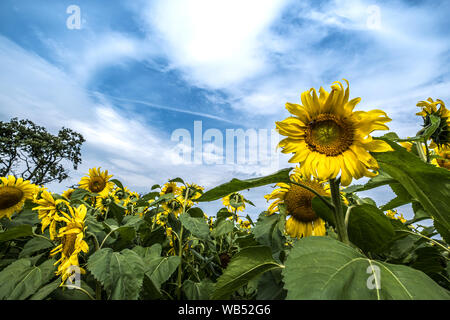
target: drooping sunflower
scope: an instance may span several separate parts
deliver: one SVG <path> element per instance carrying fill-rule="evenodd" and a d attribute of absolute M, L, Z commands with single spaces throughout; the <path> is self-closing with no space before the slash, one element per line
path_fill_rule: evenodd
<path fill-rule="evenodd" d="M 298 238 L 310 236 L 322 236 L 326 234 L 325 221 L 318 217 L 312 206 L 312 200 L 316 195 L 304 188 L 294 184 L 278 183 L 276 188 L 269 194 L 264 197 L 268 200 L 275 200 L 268 208 L 269 215 L 279 211 L 278 204 L 285 204 L 287 214 L 291 216 L 286 222 L 285 230 L 287 234 L 294 238 Z M 313 178 L 303 178 L 298 167 L 294 171 L 294 173 L 290 175 L 290 179 L 296 182 L 307 186 L 314 190 L 319 194 L 325 196 L 330 196 L 329 191 L 321 182 Z"/>
<path fill-rule="evenodd" d="M 235 211 L 237 212 L 246 210 L 245 209 L 245 201 L 243 195 L 237 192 L 236 192 L 226 196 L 222 199 L 224 207 L 225 206 L 229 210 L 233 212 Z"/>
<path fill-rule="evenodd" d="M 111 204 L 115 200 L 113 196 L 111 195 L 106 195 L 108 196 L 100 197 L 101 196 L 96 197 L 95 208 L 102 214 L 106 213 L 108 211 L 110 203 Z"/>
<path fill-rule="evenodd" d="M 62 216 L 58 220 L 65 222 L 65 226 L 60 228 L 57 236 L 62 243 L 51 251 L 52 256 L 61 253 L 61 258 L 54 265 L 60 264 L 59 265 L 55 275 L 60 275 L 63 283 L 75 271 L 70 267 L 75 266 L 79 268 L 82 275 L 86 272 L 79 266 L 78 255 L 81 251 L 87 253 L 89 249 L 88 245 L 84 239 L 85 225 L 85 220 L 87 209 L 84 205 L 80 205 L 78 208 L 68 207 L 69 213 L 62 212 Z"/>
<path fill-rule="evenodd" d="M 186 192 L 188 192 L 187 196 L 186 207 L 192 207 L 194 204 L 196 199 L 198 199 L 202 194 L 204 190 L 204 188 L 194 183 L 191 184 L 187 183 L 186 186 L 182 186 L 180 187 L 175 191 L 177 195 L 179 195 L 180 199 L 182 199 L 183 203 L 186 198 Z"/>
<path fill-rule="evenodd" d="M 49 232 L 51 241 L 55 239 L 56 233 L 56 226 L 59 218 L 59 212 L 68 208 L 69 204 L 65 199 L 59 199 L 55 200 L 50 192 L 43 190 L 41 194 L 39 199 L 34 200 L 34 202 L 39 205 L 35 207 L 31 210 L 38 210 L 38 217 L 41 221 L 41 232 L 43 232 L 49 225 L 50 227 Z"/>
<path fill-rule="evenodd" d="M 114 183 L 109 181 L 113 175 L 108 175 L 108 170 L 103 171 L 99 170 L 102 168 L 90 168 L 88 176 L 83 177 L 79 183 L 80 188 L 87 190 L 91 192 L 99 194 L 99 196 L 105 196 L 109 194 L 114 187 Z"/>
<path fill-rule="evenodd" d="M 179 197 L 175 197 L 175 198 L 165 201 L 162 204 L 163 209 L 168 213 L 165 214 L 169 214 L 171 212 L 176 216 L 174 217 L 178 217 L 178 215 L 182 213 L 183 209 L 183 200 Z"/>
<path fill-rule="evenodd" d="M 36 186 L 32 184 L 27 180 L 25 181 L 21 178 L 16 179 L 16 177 L 10 175 L 7 177 L 0 177 L 0 219 L 7 216 L 10 220 L 13 214 L 22 210 L 24 204 L 27 199 L 32 200 L 36 191 Z"/>
<path fill-rule="evenodd" d="M 430 116 L 432 115 L 436 116 L 440 118 L 440 122 L 439 126 L 431 136 L 430 138 L 439 148 L 444 147 L 450 147 L 450 110 L 446 109 L 445 104 L 442 100 L 438 99 L 437 98 L 435 102 L 432 98 L 428 98 L 427 101 L 418 101 L 417 106 L 423 109 L 415 115 L 422 116 L 424 121 L 424 128 L 431 124 L 431 120 Z M 437 107 L 439 104 L 439 110 Z"/>
<path fill-rule="evenodd" d="M 300 163 L 302 176 L 312 176 L 321 181 L 336 178 L 340 171 L 342 185 L 346 186 L 350 184 L 353 178 L 358 179 L 364 176 L 373 177 L 377 174 L 378 164 L 368 151 L 375 152 L 393 151 L 391 147 L 385 142 L 380 140 L 373 140 L 370 134 L 375 130 L 386 130 L 390 129 L 384 124 L 392 120 L 382 110 L 362 111 L 352 111 L 359 102 L 361 98 L 355 98 L 349 101 L 349 93 L 348 80 L 347 85 L 345 90 L 341 82 L 334 82 L 330 94 L 321 87 L 318 96 L 314 88 L 301 94 L 302 105 L 290 103 L 286 103 L 287 110 L 293 115 L 280 122 L 276 122 L 276 127 L 279 133 L 287 137 L 279 143 L 283 153 L 295 153 L 289 162 L 294 163 Z"/>

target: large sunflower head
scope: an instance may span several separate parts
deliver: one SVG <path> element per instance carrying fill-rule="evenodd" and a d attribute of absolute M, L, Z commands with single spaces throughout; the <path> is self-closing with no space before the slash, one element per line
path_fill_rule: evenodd
<path fill-rule="evenodd" d="M 431 136 L 430 138 L 439 148 L 447 146 L 450 146 L 450 111 L 446 109 L 445 104 L 442 100 L 438 99 L 437 98 L 435 102 L 432 98 L 428 98 L 427 101 L 418 101 L 417 106 L 423 109 L 415 115 L 422 116 L 424 121 L 424 127 L 430 126 L 431 122 L 431 114 L 440 118 L 440 122 L 439 126 Z"/>
<path fill-rule="evenodd" d="M 284 204 L 287 212 L 290 217 L 286 222 L 285 232 L 292 237 L 297 238 L 312 236 L 322 236 L 326 234 L 325 223 L 316 213 L 312 207 L 312 200 L 316 195 L 306 189 L 294 184 L 278 183 L 277 188 L 273 190 L 271 194 L 264 196 L 268 200 L 276 200 L 268 207 L 268 213 L 272 214 L 279 211 L 278 204 Z M 307 186 L 314 190 L 321 195 L 330 196 L 326 190 L 325 186 L 316 179 L 307 179 L 302 177 L 298 168 L 294 172 L 290 177 L 293 181 Z"/>
<path fill-rule="evenodd" d="M 368 151 L 374 152 L 393 151 L 387 143 L 380 140 L 373 140 L 370 134 L 375 130 L 389 130 L 385 123 L 390 121 L 385 112 L 380 110 L 364 111 L 352 111 L 359 102 L 361 98 L 355 98 L 349 101 L 349 88 L 344 89 L 343 85 L 339 82 L 334 82 L 330 94 L 321 87 L 319 91 L 319 96 L 314 88 L 301 94 L 302 105 L 287 103 L 286 108 L 293 116 L 275 124 L 281 135 L 288 136 L 279 143 L 283 153 L 295 153 L 289 162 L 294 163 L 300 163 L 302 176 L 312 176 L 322 181 L 334 178 L 340 173 L 342 185 L 346 186 L 351 183 L 352 178 L 358 179 L 364 176 L 372 177 L 377 174 L 378 164 Z"/>
<path fill-rule="evenodd" d="M 88 176 L 83 177 L 79 183 L 80 188 L 87 190 L 91 192 L 99 194 L 99 196 L 104 196 L 108 195 L 113 188 L 115 183 L 109 181 L 112 175 L 108 175 L 108 170 L 102 171 L 98 168 L 90 168 Z"/>
<path fill-rule="evenodd" d="M 36 186 L 30 183 L 30 181 L 25 181 L 21 178 L 16 179 L 16 177 L 10 175 L 7 177 L 0 177 L 0 219 L 7 216 L 10 220 L 12 215 L 16 212 L 18 212 L 22 209 L 24 204 L 27 199 L 32 200 L 34 196 L 36 190 Z"/>
<path fill-rule="evenodd" d="M 246 210 L 245 209 L 245 199 L 243 195 L 237 192 L 236 192 L 227 196 L 222 199 L 223 205 L 229 210 L 234 212 L 235 211 L 237 212 Z"/>

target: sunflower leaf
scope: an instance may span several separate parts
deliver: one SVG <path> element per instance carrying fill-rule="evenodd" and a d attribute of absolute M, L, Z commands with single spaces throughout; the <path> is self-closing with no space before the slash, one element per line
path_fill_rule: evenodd
<path fill-rule="evenodd" d="M 284 287 L 288 292 L 286 298 L 291 300 L 304 299 L 330 299 L 350 299 L 375 300 L 394 299 L 406 300 L 423 299 L 427 300 L 450 299 L 449 292 L 437 284 L 430 278 L 422 272 L 406 266 L 390 264 L 370 259 L 344 243 L 327 237 L 307 237 L 296 242 L 288 257 L 283 272 Z"/>
<path fill-rule="evenodd" d="M 5 231 L 0 233 L 0 242 L 3 242 L 20 238 L 27 237 L 33 235 L 32 226 L 27 224 L 25 225 L 20 225 L 9 229 Z"/>
<path fill-rule="evenodd" d="M 185 228 L 188 230 L 195 236 L 202 239 L 208 239 L 209 237 L 209 227 L 204 218 L 197 218 L 191 217 L 188 213 L 184 213 L 179 216 L 179 219 Z"/>
<path fill-rule="evenodd" d="M 450 209 L 448 203 L 448 199 L 450 199 L 450 171 L 443 168 L 439 168 L 427 163 L 423 162 L 419 158 L 397 144 L 386 139 L 378 138 L 388 143 L 394 150 L 390 152 L 373 153 L 381 168 L 402 185 L 410 195 L 414 199 L 420 202 L 425 211 L 441 224 L 445 228 L 450 229 Z"/>
<path fill-rule="evenodd" d="M 247 283 L 261 274 L 267 271 L 282 268 L 282 266 L 275 261 L 272 256 L 272 251 L 270 247 L 262 246 L 255 246 L 253 247 L 248 247 L 243 249 L 233 257 L 224 272 L 219 278 L 215 286 L 215 290 L 212 296 L 212 299 L 225 299 L 229 298 L 231 294 Z"/>
<path fill-rule="evenodd" d="M 294 168 L 287 168 L 279 171 L 273 174 L 267 176 L 245 180 L 233 179 L 226 183 L 216 187 L 206 192 L 199 198 L 195 201 L 204 202 L 213 201 L 224 197 L 232 193 L 252 188 L 263 186 L 269 184 L 283 182 L 289 182 L 289 172 Z"/>
<path fill-rule="evenodd" d="M 134 300 L 138 298 L 143 281 L 144 273 L 144 263 L 141 257 L 135 252 L 126 248 L 120 252 L 114 252 L 109 248 L 104 248 L 95 252 L 88 260 L 87 268 L 92 274 L 103 286 L 107 294 L 109 299 L 116 300 Z"/>

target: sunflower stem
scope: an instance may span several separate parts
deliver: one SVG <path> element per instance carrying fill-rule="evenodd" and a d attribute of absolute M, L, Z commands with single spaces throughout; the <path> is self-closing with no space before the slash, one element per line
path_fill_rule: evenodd
<path fill-rule="evenodd" d="M 339 183 L 336 179 L 330 179 L 330 189 L 332 197 L 332 201 L 334 206 L 334 215 L 336 227 L 340 241 L 347 244 L 351 244 L 350 243 L 345 222 L 345 217 L 342 209 L 340 192 Z"/>
<path fill-rule="evenodd" d="M 301 187 L 311 192 L 316 196 L 329 208 L 334 211 L 335 210 L 334 205 L 330 203 L 321 195 L 315 190 L 307 186 L 297 182 L 290 180 L 290 183 Z"/>
<path fill-rule="evenodd" d="M 183 238 L 183 224 L 181 224 L 180 235 L 178 238 L 179 240 L 179 252 L 180 262 L 178 267 L 178 271 L 177 284 L 178 282 L 177 291 L 177 299 L 180 300 L 181 298 L 181 289 L 182 283 L 181 285 L 182 279 L 182 267 L 183 245 L 182 236 Z M 186 186 L 186 193 L 185 198 L 183 204 L 182 214 L 184 214 L 186 210 L 186 205 L 189 193 L 189 188 L 190 187 Z"/>
<path fill-rule="evenodd" d="M 430 163 L 430 154 L 426 139 L 424 139 L 425 148 L 426 152 L 426 159 L 427 163 Z"/>
<path fill-rule="evenodd" d="M 418 154 L 422 161 L 427 162 L 427 158 L 423 151 L 421 144 L 421 142 L 417 141 L 418 142 L 414 142 L 414 144 L 416 148 Z"/>

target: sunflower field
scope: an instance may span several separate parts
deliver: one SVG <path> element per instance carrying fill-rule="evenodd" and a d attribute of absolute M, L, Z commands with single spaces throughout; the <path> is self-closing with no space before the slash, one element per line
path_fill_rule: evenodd
<path fill-rule="evenodd" d="M 286 137 L 278 144 L 283 153 L 292 154 L 291 166 L 267 176 L 245 180 L 235 179 L 208 190 L 190 181 L 176 178 L 151 187 L 145 195 L 131 191 L 105 169 L 93 168 L 81 179 L 76 187 L 59 194 L 12 175 L 0 177 L 0 299 L 19 300 L 138 300 L 249 300 L 354 299 L 375 300 L 450 299 L 450 170 L 450 114 L 443 101 L 430 99 L 418 102 L 418 116 L 423 118 L 424 124 L 414 137 L 399 137 L 394 131 L 373 136 L 374 131 L 389 130 L 386 124 L 391 120 L 383 110 L 355 111 L 360 98 L 349 99 L 349 87 L 335 81 L 330 91 L 310 89 L 301 94 L 301 104 L 287 103 L 286 108 L 292 116 L 276 123 L 277 132 Z M 253 204 L 239 192 L 266 185 L 273 185 L 273 191 L 266 195 L 267 206 L 254 222 L 246 212 L 246 206 Z M 392 190 L 391 200 L 381 206 L 358 193 L 377 188 L 382 192 Z M 222 201 L 224 207 L 217 212 L 204 212 L 197 205 L 210 201 Z M 410 204 L 415 216 L 408 221 L 396 208 Z M 355 182 L 364 177 L 369 177 L 366 183 Z"/>

